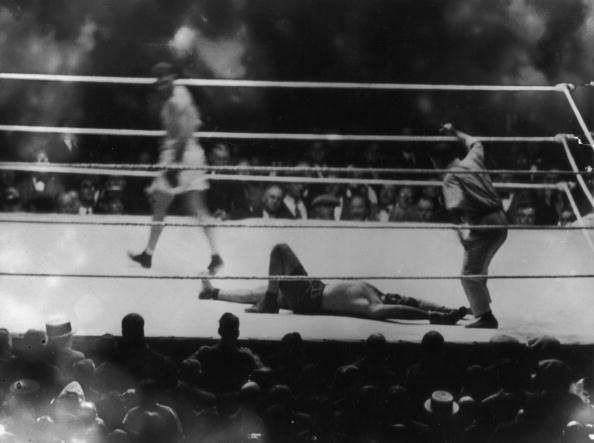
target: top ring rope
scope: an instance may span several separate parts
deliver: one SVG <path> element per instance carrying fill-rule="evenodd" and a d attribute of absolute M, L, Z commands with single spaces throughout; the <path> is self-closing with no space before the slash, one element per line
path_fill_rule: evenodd
<path fill-rule="evenodd" d="M 389 142 L 419 142 L 423 143 L 456 142 L 460 140 L 450 136 L 412 136 L 406 135 L 340 134 L 306 133 L 264 133 L 242 132 L 198 131 L 193 135 L 203 139 L 248 139 L 252 140 L 335 141 L 366 141 Z M 89 135 L 128 136 L 161 137 L 165 136 L 165 131 L 160 130 L 101 128 L 61 127 L 0 124 L 0 131 L 13 132 Z M 475 138 L 484 142 L 527 143 L 555 143 L 559 141 L 554 137 L 504 137 L 480 136 Z"/>
<path fill-rule="evenodd" d="M 236 87 L 277 88 L 328 89 L 364 89 L 387 90 L 404 90 L 469 91 L 486 91 L 537 92 L 563 92 L 563 84 L 552 86 L 525 86 L 503 85 L 468 85 L 446 84 L 421 84 L 387 83 L 334 82 L 298 81 L 239 80 L 220 79 L 177 79 L 176 84 L 191 86 Z M 0 73 L 0 79 L 13 80 L 43 81 L 113 84 L 152 85 L 157 78 L 137 77 L 100 76 L 39 74 L 17 73 Z"/>

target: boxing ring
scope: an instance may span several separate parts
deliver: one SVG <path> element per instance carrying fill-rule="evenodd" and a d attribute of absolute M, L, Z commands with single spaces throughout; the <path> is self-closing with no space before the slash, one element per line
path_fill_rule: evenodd
<path fill-rule="evenodd" d="M 147 336 L 215 337 L 221 313 L 232 312 L 240 317 L 242 339 L 279 340 L 286 332 L 299 331 L 306 340 L 358 341 L 377 331 L 383 333 L 389 341 L 418 342 L 426 331 L 437 328 L 448 341 L 462 343 L 488 341 L 495 334 L 507 334 L 523 339 L 549 333 L 565 343 L 594 343 L 594 329 L 590 325 L 594 312 L 594 249 L 591 229 L 584 224 L 567 183 L 551 184 L 499 183 L 498 187 L 539 189 L 550 187 L 565 193 L 578 219 L 574 227 L 510 226 L 509 237 L 490 265 L 489 286 L 500 325 L 498 330 L 467 329 L 459 326 L 435 326 L 423 321 L 375 321 L 333 316 L 302 316 L 283 311 L 279 314 L 245 314 L 245 305 L 198 299 L 200 288 L 199 266 L 208 262 L 208 248 L 202 230 L 187 217 L 169 217 L 151 269 L 142 269 L 129 261 L 125 250 L 139 250 L 146 238 L 149 217 L 0 214 L 0 326 L 15 332 L 41 327 L 52 316 L 69 317 L 80 335 L 119 334 L 121 317 L 135 311 L 145 318 Z M 453 225 L 394 223 L 248 220 L 240 222 L 212 222 L 226 264 L 223 273 L 211 279 L 220 288 L 251 288 L 265 284 L 269 251 L 275 243 L 289 243 L 314 279 L 366 279 L 382 290 L 422 298 L 454 307 L 468 304 L 459 281 L 462 249 Z M 440 186 L 438 181 L 401 179 L 403 174 L 436 174 L 436 170 L 382 170 L 395 179 L 319 178 L 302 176 L 309 168 L 271 167 L 209 167 L 211 179 L 274 182 L 391 184 L 418 186 Z M 285 87 L 308 88 L 322 87 L 421 90 L 425 88 L 453 90 L 504 91 L 532 90 L 564 93 L 591 146 L 594 142 L 572 98 L 569 86 L 539 87 L 360 84 L 342 83 L 254 82 L 184 79 L 180 83 L 195 86 Z M 42 164 L 3 162 L 0 169 L 62 173 L 84 173 L 151 177 L 163 169 L 181 169 L 175 166 L 104 164 Z M 200 138 L 361 141 L 453 142 L 453 137 L 384 135 L 211 133 L 196 133 Z M 572 175 L 594 209 L 594 200 L 570 151 L 566 136 L 548 137 L 477 137 L 488 142 L 555 143 L 566 153 L 571 170 L 560 172 Z M 0 131 L 117 135 L 122 136 L 162 136 L 162 131 L 0 125 Z M 0 79 L 150 84 L 154 79 L 138 79 L 0 74 Z M 357 168 L 327 168 L 323 171 L 356 172 Z M 285 172 L 282 176 L 264 175 L 270 171 Z M 533 171 L 510 171 L 517 174 L 540 174 Z"/>

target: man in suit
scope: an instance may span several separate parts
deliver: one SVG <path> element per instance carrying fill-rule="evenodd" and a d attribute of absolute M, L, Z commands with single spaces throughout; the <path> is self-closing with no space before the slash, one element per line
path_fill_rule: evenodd
<path fill-rule="evenodd" d="M 284 192 L 282 188 L 276 184 L 270 184 L 265 190 L 262 199 L 262 204 L 260 207 L 246 208 L 243 210 L 237 211 L 232 217 L 233 219 L 256 218 L 261 218 L 268 219 L 272 218 L 283 219 L 294 219 L 293 215 L 285 205 L 283 202 Z"/>

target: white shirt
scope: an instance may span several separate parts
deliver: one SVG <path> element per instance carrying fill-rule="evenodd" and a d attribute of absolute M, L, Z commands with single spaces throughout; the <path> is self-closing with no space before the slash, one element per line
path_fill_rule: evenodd
<path fill-rule="evenodd" d="M 300 215 L 299 219 L 307 219 L 307 210 L 302 200 L 296 200 L 293 196 L 286 195 L 283 201 L 291 213 L 296 217 L 297 208 L 299 209 Z"/>

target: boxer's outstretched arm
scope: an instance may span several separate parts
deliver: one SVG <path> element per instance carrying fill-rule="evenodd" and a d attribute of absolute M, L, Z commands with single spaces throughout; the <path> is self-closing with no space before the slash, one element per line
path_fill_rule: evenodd
<path fill-rule="evenodd" d="M 203 289 L 201 298 L 215 298 L 218 300 L 244 304 L 254 304 L 260 301 L 264 296 L 266 289 L 264 286 L 253 289 L 235 289 L 231 290 L 227 289 L 215 289 L 209 279 L 203 279 L 202 282 Z"/>

